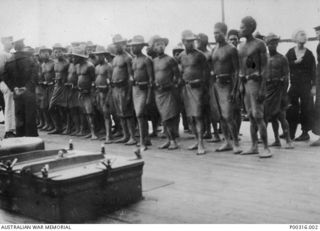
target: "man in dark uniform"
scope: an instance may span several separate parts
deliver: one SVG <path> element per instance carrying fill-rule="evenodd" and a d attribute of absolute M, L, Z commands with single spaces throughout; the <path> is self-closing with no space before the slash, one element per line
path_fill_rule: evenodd
<path fill-rule="evenodd" d="M 37 66 L 33 58 L 27 52 L 23 52 L 24 46 L 23 38 L 14 42 L 14 46 L 15 52 L 11 59 L 6 63 L 4 72 L 3 79 L 11 91 L 14 92 L 15 107 L 16 127 L 16 135 L 19 137 L 25 136 L 29 136 L 33 137 L 38 136 L 36 121 L 36 107 L 35 86 L 35 82 L 37 78 L 38 71 Z"/>
<path fill-rule="evenodd" d="M 65 48 L 60 45 L 62 44 L 56 44 L 52 47 L 56 58 L 54 66 L 55 76 L 55 83 L 54 88 L 50 102 L 49 109 L 50 113 L 51 113 L 55 129 L 55 130 L 47 134 L 61 134 L 63 130 L 63 124 L 64 118 L 66 114 L 67 100 L 66 88 L 64 84 L 66 83 L 68 74 L 68 67 L 69 63 L 64 57 Z M 70 131 L 66 131 L 66 135 L 70 133 Z"/>
<path fill-rule="evenodd" d="M 201 155 L 205 154 L 205 151 L 203 143 L 203 123 L 202 119 L 203 105 L 202 101 L 203 99 L 203 88 L 205 81 L 206 75 L 206 71 L 208 66 L 206 56 L 200 51 L 195 49 L 194 41 L 198 38 L 190 31 L 186 30 L 182 32 L 182 41 L 186 49 L 180 54 L 179 59 L 182 69 L 182 88 L 181 95 L 190 127 L 196 139 L 196 143 L 188 148 L 190 150 L 197 150 L 197 155 Z"/>
<path fill-rule="evenodd" d="M 313 88 L 312 90 L 312 94 L 316 96 L 316 99 L 314 107 L 314 119 L 312 128 L 312 132 L 318 136 L 320 136 L 320 31 L 320 26 L 318 26 L 314 28 L 318 39 L 319 41 L 316 51 L 317 55 L 317 59 L 316 78 L 316 88 Z M 319 139 L 315 141 L 310 144 L 312 146 L 320 146 L 320 137 L 319 138 Z"/>

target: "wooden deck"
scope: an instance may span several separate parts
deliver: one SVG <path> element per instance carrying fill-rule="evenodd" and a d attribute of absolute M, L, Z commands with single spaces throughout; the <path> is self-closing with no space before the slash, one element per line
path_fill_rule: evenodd
<path fill-rule="evenodd" d="M 189 135 L 183 134 L 179 141 L 180 149 L 175 151 L 163 151 L 156 148 L 162 140 L 158 138 L 152 141 L 153 145 L 150 150 L 142 154 L 145 161 L 143 180 L 143 188 L 144 200 L 124 209 L 105 215 L 89 223 L 220 223 L 232 224 L 237 223 L 319 223 L 320 219 L 320 148 L 310 148 L 307 142 L 295 143 L 295 150 L 288 150 L 273 148 L 274 158 L 261 160 L 256 156 L 244 156 L 234 155 L 230 152 L 222 153 L 217 153 L 213 151 L 219 145 L 206 143 L 207 155 L 203 156 L 197 156 L 191 151 L 187 151 L 186 147 L 194 141 Z M 45 140 L 47 149 L 67 147 L 69 137 L 63 136 L 51 136 L 41 133 L 41 137 Z M 0 223 L 40 223 L 38 221 L 0 210 Z M 101 142 L 72 137 L 76 149 L 91 150 L 99 151 Z M 121 145 L 114 144 L 106 146 L 106 152 L 122 156 L 134 156 L 132 147 Z M 247 122 L 244 122 L 241 130 L 243 134 L 241 144 L 244 149 L 249 146 L 249 127 Z M 270 141 L 274 140 L 270 132 Z"/>

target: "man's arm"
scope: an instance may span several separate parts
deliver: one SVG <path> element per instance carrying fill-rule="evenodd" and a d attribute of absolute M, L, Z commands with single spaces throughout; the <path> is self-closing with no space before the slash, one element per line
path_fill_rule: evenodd
<path fill-rule="evenodd" d="M 126 58 L 126 63 L 129 80 L 133 81 L 133 75 L 132 62 L 132 58 L 128 55 Z"/>
<path fill-rule="evenodd" d="M 262 81 L 260 91 L 260 95 L 264 95 L 265 93 L 266 84 L 267 78 L 267 61 L 268 63 L 266 48 L 265 44 L 262 42 L 261 41 L 259 48 L 260 48 L 259 50 L 260 68 L 260 73 L 262 77 Z"/>
<path fill-rule="evenodd" d="M 175 82 L 179 84 L 181 81 L 181 74 L 179 70 L 178 63 L 172 58 L 170 58 L 170 63 L 174 76 L 174 80 L 177 81 Z"/>
<path fill-rule="evenodd" d="M 147 73 L 148 77 L 149 87 L 148 85 L 147 99 L 147 103 L 148 105 L 151 101 L 152 86 L 154 79 L 153 64 L 150 58 L 146 58 L 145 62 L 146 66 Z"/>
<path fill-rule="evenodd" d="M 239 61 L 238 52 L 236 48 L 232 48 L 231 52 L 231 56 L 233 68 L 234 69 L 233 78 L 234 85 L 232 93 L 231 97 L 232 96 L 233 98 L 238 96 L 237 95 L 237 94 L 239 91 L 240 82 L 239 77 Z"/>

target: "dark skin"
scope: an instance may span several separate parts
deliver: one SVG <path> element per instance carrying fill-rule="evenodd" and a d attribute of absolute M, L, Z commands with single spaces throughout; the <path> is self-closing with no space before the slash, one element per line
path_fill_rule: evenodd
<path fill-rule="evenodd" d="M 216 151 L 225 151 L 233 149 L 233 153 L 237 154 L 241 153 L 238 140 L 238 134 L 236 125 L 233 114 L 233 110 L 229 110 L 235 106 L 229 104 L 235 104 L 234 98 L 238 90 L 237 87 L 239 68 L 238 52 L 237 52 L 236 48 L 226 42 L 225 37 L 225 32 L 216 26 L 214 29 L 214 34 L 216 42 L 218 43 L 212 54 L 212 65 L 215 75 L 227 74 L 233 77 L 231 84 L 230 91 L 226 93 L 217 86 L 218 94 L 227 94 L 226 98 L 229 98 L 229 102 L 224 102 L 220 104 L 220 109 L 222 116 L 221 124 L 223 133 L 225 138 L 225 143 Z"/>
<path fill-rule="evenodd" d="M 56 83 L 55 84 L 55 88 L 57 88 L 61 87 L 65 84 L 67 77 L 68 63 L 64 58 L 64 57 L 62 49 L 55 49 L 55 56 L 57 60 L 56 61 L 54 67 L 55 75 L 55 79 Z M 61 117 L 65 112 L 66 109 L 56 105 L 51 109 L 52 116 L 55 126 L 55 130 L 48 134 L 58 134 L 62 133 L 62 125 L 60 121 L 63 121 Z M 69 134 L 70 130 L 67 129 L 65 133 L 63 134 Z"/>
<path fill-rule="evenodd" d="M 154 68 L 155 82 L 159 84 L 164 85 L 170 83 L 172 83 L 175 79 L 179 81 L 180 75 L 179 69 L 177 64 L 172 58 L 168 56 L 164 53 L 166 45 L 164 41 L 160 40 L 155 42 L 154 46 L 154 50 L 155 50 L 157 54 L 157 58 L 154 59 Z M 167 141 L 158 148 L 162 149 L 167 148 L 171 150 L 179 148 L 178 147 L 175 137 L 175 124 L 172 120 L 171 122 L 164 123 L 164 127 L 167 138 Z"/>
<path fill-rule="evenodd" d="M 77 56 L 74 56 L 75 65 L 76 64 L 78 64 L 77 68 L 78 82 L 78 88 L 83 89 L 91 89 L 92 84 L 94 81 L 95 77 L 95 73 L 94 66 L 90 63 L 88 62 L 86 58 L 81 57 Z M 92 140 L 97 140 L 98 138 L 96 134 L 95 135 L 94 119 L 93 114 L 86 114 L 86 117 L 90 127 L 91 137 Z M 81 131 L 82 135 L 84 133 L 83 128 L 84 128 L 84 124 L 82 122 L 81 126 L 82 126 Z"/>
<path fill-rule="evenodd" d="M 77 107 L 72 107 L 74 108 L 70 108 L 68 114 L 68 124 L 71 128 L 70 122 L 72 121 L 75 127 L 75 131 L 70 135 L 76 135 L 80 133 L 80 109 Z M 76 73 L 76 66 L 74 63 L 74 59 L 72 56 L 70 59 L 70 62 L 68 70 L 67 83 L 72 84 L 71 91 L 74 91 L 74 88 L 76 88 L 78 80 L 78 77 Z"/>
<path fill-rule="evenodd" d="M 181 63 L 182 71 L 183 75 L 182 78 L 187 81 L 197 82 L 205 80 L 206 74 L 206 67 L 207 65 L 205 56 L 201 53 L 195 50 L 194 45 L 194 40 L 183 40 L 183 43 L 187 51 L 181 53 L 179 59 Z M 203 128 L 202 117 L 188 118 L 189 124 L 197 140 L 195 144 L 189 147 L 190 151 L 191 150 L 197 149 L 197 154 L 201 155 L 205 153 L 203 142 Z"/>
<path fill-rule="evenodd" d="M 118 44 L 115 44 L 116 55 L 113 60 L 112 67 L 113 67 L 112 80 L 114 82 L 124 81 L 128 81 L 133 78 L 132 77 L 133 73 L 132 68 L 132 62 L 131 58 L 125 51 L 125 44 L 121 43 L 116 43 Z M 120 118 L 120 121 L 123 132 L 123 137 L 115 142 L 119 143 L 126 143 L 126 145 L 132 145 L 136 144 L 135 135 L 134 117 L 128 117 L 126 118 Z M 131 99 L 132 98 L 128 97 L 127 101 L 130 101 Z M 126 95 L 130 96 L 130 94 Z"/>
<path fill-rule="evenodd" d="M 105 54 L 97 54 L 95 60 L 97 61 L 97 65 L 95 68 L 95 72 L 96 76 L 95 83 L 96 88 L 103 88 L 101 89 L 107 88 L 107 87 L 110 82 L 110 81 L 112 74 L 112 70 L 111 66 L 105 59 Z M 105 145 L 106 144 L 110 144 L 111 142 L 111 129 L 110 124 L 111 126 L 111 121 L 110 114 L 106 114 L 108 115 L 104 115 L 104 120 L 106 131 Z M 106 95 L 99 92 L 97 93 L 99 97 L 106 97 Z M 101 111 L 103 115 L 104 113 L 105 112 Z"/>
<path fill-rule="evenodd" d="M 262 79 L 261 83 L 258 90 L 258 96 L 257 101 L 262 102 L 264 98 L 265 94 L 265 86 L 267 78 L 267 57 L 265 44 L 260 40 L 253 37 L 254 28 L 241 22 L 240 31 L 240 35 L 246 38 L 246 42 L 240 44 L 239 47 L 240 73 L 241 76 L 254 75 L 252 74 L 261 75 Z M 259 156 L 267 157 L 271 156 L 271 152 L 268 146 L 268 141 L 267 134 L 266 125 L 263 118 L 257 118 L 250 114 L 249 116 L 251 127 L 250 125 L 250 130 L 251 134 L 252 144 L 251 148 L 247 151 L 243 152 L 243 154 L 258 154 L 258 138 L 257 131 L 259 130 L 260 135 L 264 145 L 264 152 Z M 249 58 L 251 64 L 248 68 L 247 62 Z"/>
<path fill-rule="evenodd" d="M 288 86 L 289 74 L 289 68 L 287 60 L 281 55 L 277 52 L 278 41 L 276 40 L 271 40 L 267 45 L 269 52 L 270 55 L 269 60 L 268 71 L 269 79 L 283 78 L 284 80 L 284 90 L 285 92 Z M 272 118 L 272 125 L 274 133 L 275 138 L 275 142 L 270 146 L 281 146 L 278 130 L 279 127 L 278 122 L 279 120 L 283 130 L 286 140 L 286 144 L 285 148 L 288 149 L 292 149 L 293 147 L 289 132 L 289 125 L 286 119 L 286 110 L 282 110 L 275 118 Z M 267 117 L 266 122 L 267 123 L 268 122 L 268 118 Z"/>
<path fill-rule="evenodd" d="M 154 77 L 153 76 L 153 65 L 151 59 L 144 55 L 142 52 L 143 45 L 133 45 L 132 47 L 132 51 L 135 56 L 132 63 L 133 73 L 133 77 L 136 82 L 143 83 L 148 83 L 147 96 L 146 104 L 149 104 L 151 100 L 151 86 L 153 82 Z M 146 142 L 149 142 L 147 118 L 143 116 L 138 116 L 137 118 L 139 127 L 140 137 L 140 151 L 145 151 L 147 148 Z"/>
<path fill-rule="evenodd" d="M 41 66 L 41 82 L 47 83 L 55 81 L 54 80 L 54 61 L 50 59 L 50 52 L 47 50 L 42 50 L 44 51 L 40 51 L 40 56 L 43 61 L 42 65 Z M 41 129 L 46 131 L 50 131 L 53 130 L 52 120 L 50 115 L 49 112 L 48 108 L 40 109 L 43 116 L 45 123 L 43 127 Z M 44 100 L 48 100 L 50 99 L 46 99 Z M 43 96 L 46 97 L 48 96 Z"/>

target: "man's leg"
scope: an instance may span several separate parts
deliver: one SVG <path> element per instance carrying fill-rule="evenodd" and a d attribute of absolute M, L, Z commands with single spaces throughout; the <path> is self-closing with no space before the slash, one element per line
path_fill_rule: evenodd
<path fill-rule="evenodd" d="M 294 147 L 292 143 L 292 141 L 290 137 L 289 129 L 289 125 L 287 120 L 286 119 L 286 112 L 284 111 L 282 112 L 280 112 L 279 117 L 278 117 L 281 124 L 282 129 L 286 140 L 286 144 L 285 149 L 293 149 Z"/>
<path fill-rule="evenodd" d="M 36 101 L 35 94 L 32 93 L 27 91 L 24 95 L 23 93 L 24 101 L 24 106 L 25 114 L 24 112 L 25 119 L 24 117 L 25 125 L 25 136 L 32 137 L 37 137 L 38 135 L 37 127 L 36 122 Z"/>
<path fill-rule="evenodd" d="M 145 132 L 146 128 L 146 119 L 143 117 L 139 117 L 137 118 L 138 122 L 139 129 L 140 141 L 140 150 L 143 151 L 147 150 L 147 146 L 145 144 L 146 134 L 146 130 Z"/>
<path fill-rule="evenodd" d="M 15 99 L 15 109 L 16 127 L 16 135 L 17 137 L 21 137 L 25 136 L 25 107 L 24 102 L 22 96 L 17 96 Z"/>
<path fill-rule="evenodd" d="M 196 141 L 194 144 L 188 147 L 188 150 L 196 150 L 198 147 L 198 135 L 196 127 L 195 118 L 193 117 L 188 117 L 188 121 L 189 127 L 192 133 L 193 134 L 194 134 Z"/>
<path fill-rule="evenodd" d="M 264 147 L 264 151 L 258 155 L 262 158 L 267 158 L 272 156 L 270 149 L 269 150 L 268 139 L 266 125 L 264 119 L 261 117 L 255 118 L 255 119 L 257 123 L 259 131 L 260 136 L 262 140 Z"/>
<path fill-rule="evenodd" d="M 115 143 L 124 143 L 128 142 L 129 138 L 130 138 L 129 131 L 126 120 L 125 118 L 121 117 L 120 120 L 120 122 L 122 130 L 123 137 L 115 141 Z"/>
<path fill-rule="evenodd" d="M 307 87 L 301 87 L 303 88 L 299 89 L 300 93 L 300 111 L 301 125 L 302 133 L 299 137 L 294 140 L 297 141 L 306 141 L 310 140 L 310 137 L 308 133 L 310 131 L 311 127 L 311 114 L 313 101 L 312 100 L 311 92 L 311 88 Z"/>
<path fill-rule="evenodd" d="M 279 134 L 279 124 L 277 119 L 272 119 L 271 124 L 272 122 L 272 127 L 274 135 L 275 140 L 276 141 L 269 146 L 276 147 L 281 147 L 281 144 Z M 285 134 L 285 136 L 287 135 L 289 134 Z M 285 133 L 284 130 L 283 132 Z"/>
<path fill-rule="evenodd" d="M 249 114 L 250 126 L 250 130 L 251 140 L 252 144 L 250 149 L 246 151 L 241 153 L 243 155 L 258 154 L 258 136 L 257 131 L 258 133 L 258 128 L 257 124 L 255 120 L 251 114 Z"/>
<path fill-rule="evenodd" d="M 130 117 L 129 117 L 125 119 L 127 127 L 129 132 L 129 136 L 130 136 L 128 141 L 124 144 L 129 145 L 135 145 L 137 142 L 135 138 L 135 124 L 134 117 L 132 116 Z"/>
<path fill-rule="evenodd" d="M 201 117 L 196 117 L 195 120 L 196 131 L 198 140 L 198 146 L 197 155 L 203 155 L 205 154 L 205 150 L 203 142 L 203 124 L 202 120 L 203 121 Z"/>
<path fill-rule="evenodd" d="M 178 148 L 178 146 L 176 140 L 176 134 L 175 127 L 178 122 L 179 119 L 178 116 L 175 116 L 175 117 L 168 120 L 167 123 L 167 129 L 169 137 L 170 143 L 169 147 L 167 148 L 170 150 L 174 150 Z"/>
<path fill-rule="evenodd" d="M 61 120 L 59 112 L 59 107 L 57 106 L 52 106 L 49 111 L 52 116 L 54 126 L 54 130 L 48 133 L 49 135 L 54 134 L 62 134 L 62 127 Z"/>
<path fill-rule="evenodd" d="M 72 107 L 74 108 L 70 108 L 70 117 L 72 118 L 70 118 L 73 123 L 75 130 L 75 131 L 70 134 L 73 136 L 77 135 L 80 131 L 80 113 L 81 113 L 79 108 L 77 107 Z"/>

